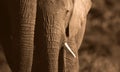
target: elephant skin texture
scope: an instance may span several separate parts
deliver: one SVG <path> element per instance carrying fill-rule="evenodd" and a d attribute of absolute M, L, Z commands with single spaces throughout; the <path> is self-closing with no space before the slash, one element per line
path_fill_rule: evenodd
<path fill-rule="evenodd" d="M 6 60 L 8 64 L 6 70 L 7 68 L 9 69 L 13 72 L 79 72 L 79 68 L 78 51 L 82 41 L 85 29 L 86 23 L 86 18 L 91 6 L 91 1 L 89 0 L 38 0 L 11 0 L 13 1 L 6 0 L 2 0 L 0 10 L 1 10 L 0 14 L 1 18 L 0 19 L 2 23 L 0 29 L 0 36 L 2 44 L 4 49 L 4 53 Z M 77 57 L 73 57 L 73 56 L 69 51 L 63 43 L 67 43 L 73 52 L 76 56 Z M 5 8 L 5 10 L 1 9 Z"/>

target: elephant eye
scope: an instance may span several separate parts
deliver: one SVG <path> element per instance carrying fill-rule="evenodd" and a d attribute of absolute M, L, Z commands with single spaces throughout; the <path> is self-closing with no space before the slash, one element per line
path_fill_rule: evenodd
<path fill-rule="evenodd" d="M 71 12 L 67 10 L 66 13 L 67 20 L 66 21 L 66 27 L 65 31 L 66 37 L 69 37 L 69 25 L 71 18 L 73 10 L 72 12 L 71 10 Z"/>

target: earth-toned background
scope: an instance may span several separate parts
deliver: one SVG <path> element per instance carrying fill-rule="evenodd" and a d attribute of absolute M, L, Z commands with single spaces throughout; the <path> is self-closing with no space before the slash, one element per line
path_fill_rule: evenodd
<path fill-rule="evenodd" d="M 87 25 L 85 34 L 82 45 L 79 51 L 80 59 L 80 72 L 120 72 L 120 37 L 119 39 L 120 35 L 120 0 L 92 0 L 93 4 L 88 16 Z"/>

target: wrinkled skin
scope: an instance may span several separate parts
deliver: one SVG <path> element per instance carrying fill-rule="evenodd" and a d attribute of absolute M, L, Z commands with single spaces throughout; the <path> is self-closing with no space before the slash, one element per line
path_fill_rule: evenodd
<path fill-rule="evenodd" d="M 18 1 L 14 0 L 9 2 L 7 2 L 8 14 L 7 16 L 9 17 L 8 20 L 9 22 L 4 24 L 10 24 L 10 31 L 8 34 L 9 40 L 9 47 L 5 46 L 7 47 L 4 48 L 7 60 L 10 67 L 13 72 L 62 72 L 77 72 L 79 71 L 78 50 L 81 44 L 83 37 L 85 29 L 86 23 L 86 17 L 89 10 L 91 6 L 91 1 L 89 0 L 40 0 L 20 0 Z M 64 44 L 66 42 L 67 42 L 71 49 L 72 49 L 76 56 L 76 58 L 74 58 L 72 54 L 67 50 Z"/>
<path fill-rule="evenodd" d="M 91 2 L 88 0 L 78 1 L 74 2 L 66 0 L 67 1 L 62 0 L 58 1 L 54 0 L 51 0 L 43 2 L 42 0 L 41 0 L 39 1 L 38 2 L 38 10 L 37 14 L 36 31 L 35 42 L 37 43 L 36 45 L 34 57 L 33 68 L 33 72 L 39 71 L 50 72 L 77 72 L 79 71 L 78 50 L 79 48 L 84 34 L 86 22 L 86 17 L 91 5 Z M 64 44 L 66 41 L 77 57 L 75 58 L 73 57 L 69 51 L 65 48 Z"/>
<path fill-rule="evenodd" d="M 37 1 L 35 0 L 11 0 L 13 1 L 6 0 L 2 0 L 1 2 L 2 6 L 0 10 L 2 11 L 1 14 L 2 24 L 1 22 L 2 33 L 1 31 L 2 38 L 1 38 L 3 45 L 5 53 L 8 63 L 10 67 L 13 72 L 31 72 L 33 57 L 34 41 L 34 33 L 35 25 L 36 13 L 36 9 Z M 2 19 L 3 18 L 5 19 Z"/>

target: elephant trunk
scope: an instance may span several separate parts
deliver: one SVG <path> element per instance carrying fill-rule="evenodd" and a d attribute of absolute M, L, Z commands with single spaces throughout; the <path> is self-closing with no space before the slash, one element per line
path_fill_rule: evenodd
<path fill-rule="evenodd" d="M 36 12 L 36 2 L 37 4 L 36 0 L 20 0 L 20 4 L 19 23 L 20 27 L 19 25 L 20 29 L 19 27 L 19 41 L 20 55 L 20 61 L 19 68 L 18 72 L 31 72 L 33 55 L 34 41 L 34 30 L 35 26 Z"/>
<path fill-rule="evenodd" d="M 60 34 L 61 35 L 59 31 L 56 30 L 58 29 L 51 28 L 51 30 L 54 29 L 53 32 L 49 31 L 48 30 L 48 35 L 47 39 L 48 37 L 47 46 L 48 60 L 48 68 L 49 72 L 58 72 L 58 71 L 59 67 L 58 69 L 59 65 L 58 64 L 59 60 L 58 60 L 60 48 L 61 42 L 60 43 L 61 38 Z"/>
<path fill-rule="evenodd" d="M 58 69 L 59 66 L 58 63 L 59 62 L 58 57 L 59 59 L 59 53 L 61 45 L 61 32 L 56 30 L 58 29 L 56 28 L 51 28 L 51 30 L 49 30 L 47 36 L 48 34 L 47 38 L 48 42 L 47 40 L 47 48 L 48 62 L 48 68 L 49 72 L 58 72 L 59 67 Z"/>
<path fill-rule="evenodd" d="M 63 21 L 58 17 L 61 15 L 57 14 L 59 15 L 55 15 L 49 12 L 50 13 L 44 14 L 46 13 L 43 13 L 43 17 L 46 17 L 43 22 L 44 26 L 43 28 L 45 29 L 45 42 L 46 46 L 44 46 L 46 50 L 47 61 L 48 65 L 47 64 L 48 72 L 59 72 L 59 64 L 58 66 L 59 62 L 59 54 L 62 42 L 62 31 L 63 33 L 62 29 L 62 25 L 64 25 L 64 21 Z"/>
<path fill-rule="evenodd" d="M 35 34 L 37 35 L 37 34 L 39 35 L 35 37 L 39 37 L 37 38 L 40 39 L 40 45 L 39 49 L 38 49 L 36 44 L 36 49 L 37 49 L 40 50 L 38 54 L 43 54 L 38 58 L 36 57 L 36 60 L 41 59 L 37 63 L 34 61 L 35 62 L 34 65 L 39 63 L 40 64 L 42 65 L 37 65 L 42 67 L 40 68 L 32 68 L 37 71 L 38 70 L 42 71 L 43 72 L 60 72 L 62 69 L 60 65 L 61 62 L 59 61 L 62 42 L 63 38 L 62 38 L 64 34 L 65 30 L 65 24 L 66 8 L 65 10 L 63 5 L 62 7 L 60 6 L 64 3 L 63 2 L 62 0 L 58 1 L 60 0 L 53 0 L 55 1 L 50 0 L 46 0 L 46 1 L 39 0 L 38 2 L 37 17 L 37 23 L 36 30 L 39 30 L 39 32 Z M 37 53 L 39 51 L 36 50 Z M 37 56 L 37 54 L 36 52 L 36 55 L 35 56 Z M 39 26 L 41 27 L 38 27 Z M 41 34 L 38 34 L 39 33 Z M 39 38 L 40 37 L 42 38 Z"/>

